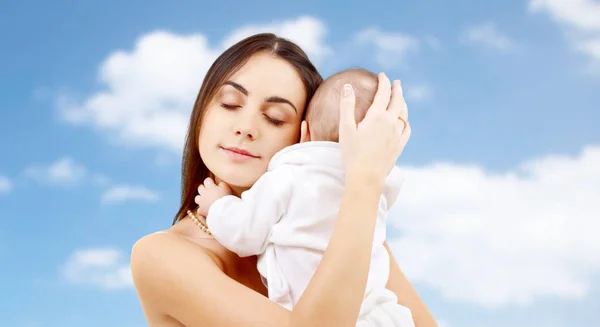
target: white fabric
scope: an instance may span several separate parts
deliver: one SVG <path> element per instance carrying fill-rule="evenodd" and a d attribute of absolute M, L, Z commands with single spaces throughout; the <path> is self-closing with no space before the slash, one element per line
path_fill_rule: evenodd
<path fill-rule="evenodd" d="M 216 239 L 224 246 L 241 257 L 258 255 L 257 267 L 266 282 L 270 299 L 290 310 L 297 302 L 318 267 L 333 231 L 344 189 L 345 173 L 338 142 L 306 142 L 290 146 L 280 151 L 272 158 L 267 171 L 249 190 L 242 193 L 241 197 L 227 196 L 215 201 L 208 212 L 207 224 Z M 385 288 L 389 275 L 389 255 L 383 244 L 386 237 L 386 219 L 388 208 L 394 204 L 404 179 L 395 166 L 387 178 L 380 202 L 375 231 L 369 276 L 364 299 L 361 309 L 358 326 L 414 327 L 410 311 L 397 303 L 396 295 Z"/>

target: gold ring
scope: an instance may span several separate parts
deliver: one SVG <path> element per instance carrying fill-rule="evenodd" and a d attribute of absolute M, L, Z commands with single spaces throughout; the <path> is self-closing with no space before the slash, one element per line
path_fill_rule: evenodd
<path fill-rule="evenodd" d="M 398 119 L 402 121 L 404 124 L 404 128 L 403 126 L 404 130 L 407 126 L 408 124 L 408 122 L 401 117 L 398 117 Z"/>

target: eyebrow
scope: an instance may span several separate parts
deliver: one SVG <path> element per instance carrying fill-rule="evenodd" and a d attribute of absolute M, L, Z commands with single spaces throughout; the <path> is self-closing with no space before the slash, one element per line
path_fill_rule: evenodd
<path fill-rule="evenodd" d="M 282 103 L 290 105 L 297 114 L 299 112 L 298 111 L 296 107 L 288 100 L 284 98 L 277 96 L 271 96 L 265 100 L 266 102 L 275 103 Z M 249 94 L 248 90 L 246 89 L 241 85 L 232 81 L 227 81 L 223 84 L 225 85 L 229 85 L 233 87 L 237 90 L 242 93 L 246 96 L 250 95 Z"/>
<path fill-rule="evenodd" d="M 242 93 L 246 96 L 248 96 L 249 92 L 242 86 L 239 84 L 232 81 L 227 81 L 223 84 L 225 85 L 229 85 L 233 87 Z"/>

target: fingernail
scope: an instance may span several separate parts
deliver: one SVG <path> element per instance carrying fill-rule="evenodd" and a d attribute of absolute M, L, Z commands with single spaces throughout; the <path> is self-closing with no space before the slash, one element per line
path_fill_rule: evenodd
<path fill-rule="evenodd" d="M 350 96 L 352 94 L 353 90 L 351 85 L 349 84 L 344 84 L 343 91 L 343 95 L 346 96 Z"/>

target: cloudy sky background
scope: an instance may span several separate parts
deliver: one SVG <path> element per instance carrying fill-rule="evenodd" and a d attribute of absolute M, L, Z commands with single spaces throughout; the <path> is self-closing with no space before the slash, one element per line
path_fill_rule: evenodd
<path fill-rule="evenodd" d="M 600 324 L 600 148 L 600 0 L 445 1 L 335 2 L 263 3 L 256 5 L 233 1 L 220 4 L 186 0 L 169 5 L 135 0 L 123 3 L 114 1 L 56 2 L 27 1 L 0 4 L 0 156 L 0 308 L 0 326 L 28 327 L 99 326 L 134 327 L 146 325 L 131 280 L 128 263 L 131 246 L 141 236 L 169 226 L 178 204 L 181 148 L 190 109 L 207 68 L 226 47 L 252 33 L 270 31 L 292 39 L 305 49 L 325 77 L 341 69 L 358 66 L 403 80 L 414 134 L 398 165 L 408 173 L 407 183 L 389 218 L 389 242 L 399 263 L 443 326 L 489 326 L 592 327 Z"/>

